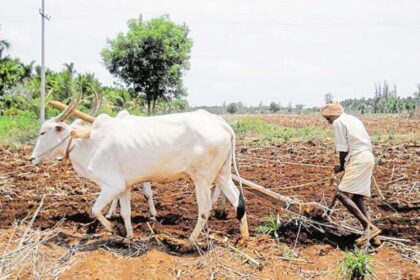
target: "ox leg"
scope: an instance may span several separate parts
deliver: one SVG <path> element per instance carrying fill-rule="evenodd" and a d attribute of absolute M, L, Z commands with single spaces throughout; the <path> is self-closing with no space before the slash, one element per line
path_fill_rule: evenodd
<path fill-rule="evenodd" d="M 240 192 L 233 182 L 230 173 L 230 169 L 228 175 L 220 175 L 217 179 L 217 183 L 223 193 L 237 212 L 237 217 L 240 221 L 240 229 L 242 238 L 245 240 L 249 238 L 249 233 L 246 213 L 245 212 L 245 204 L 243 195 L 240 194 Z"/>
<path fill-rule="evenodd" d="M 126 237 L 130 240 L 133 236 L 133 231 L 131 221 L 131 188 L 128 187 L 120 196 L 121 211 L 121 215 L 124 221 L 124 223 L 126 231 Z"/>
<path fill-rule="evenodd" d="M 221 194 L 221 190 L 220 187 L 219 187 L 216 185 L 213 192 L 212 197 L 212 205 L 214 206 L 217 202 L 217 201 Z"/>
<path fill-rule="evenodd" d="M 156 211 L 153 199 L 153 195 L 150 182 L 147 182 L 142 184 L 142 188 L 144 195 L 148 202 L 148 204 L 150 215 L 151 216 L 150 219 L 154 221 L 156 221 L 157 212 Z"/>
<path fill-rule="evenodd" d="M 205 225 L 209 217 L 212 208 L 211 199 L 211 184 L 202 182 L 198 183 L 195 181 L 195 185 L 196 195 L 198 207 L 198 220 L 196 225 L 190 237 L 189 238 L 190 242 L 194 244 Z"/>
<path fill-rule="evenodd" d="M 116 198 L 115 197 L 112 201 L 112 203 L 108 213 L 106 216 L 107 219 L 113 218 L 111 217 L 114 216 L 114 214 L 115 214 L 118 203 L 118 199 Z"/>
<path fill-rule="evenodd" d="M 100 222 L 105 228 L 108 231 L 113 231 L 113 224 L 106 219 L 103 215 L 102 212 L 103 208 L 111 202 L 114 198 L 118 197 L 118 191 L 117 189 L 113 189 L 109 187 L 103 187 L 100 193 L 100 194 L 96 200 L 92 209 L 93 214 Z"/>
<path fill-rule="evenodd" d="M 212 203 L 213 209 L 217 201 L 220 196 L 221 202 L 221 208 L 219 209 L 215 209 L 214 214 L 215 212 L 215 217 L 219 219 L 226 219 L 227 215 L 226 206 L 226 198 L 221 192 L 221 188 L 217 185 L 216 184 L 212 197 Z"/>

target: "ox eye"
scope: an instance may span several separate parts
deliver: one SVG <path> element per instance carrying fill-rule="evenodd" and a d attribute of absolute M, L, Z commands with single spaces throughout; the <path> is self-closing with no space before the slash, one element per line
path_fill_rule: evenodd
<path fill-rule="evenodd" d="M 43 131 L 45 132 L 41 132 L 40 135 L 41 136 L 45 134 L 47 132 Z"/>

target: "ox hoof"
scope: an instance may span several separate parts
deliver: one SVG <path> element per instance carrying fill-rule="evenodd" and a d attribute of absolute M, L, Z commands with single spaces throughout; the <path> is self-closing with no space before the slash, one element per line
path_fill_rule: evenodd
<path fill-rule="evenodd" d="M 127 235 L 127 233 L 124 225 L 120 223 L 119 223 L 115 225 L 114 229 L 114 233 L 119 236 L 124 237 L 128 236 Z"/>
<path fill-rule="evenodd" d="M 219 220 L 227 220 L 227 217 L 228 215 L 226 210 L 221 210 L 217 209 L 215 210 L 214 211 L 214 217 Z"/>
<path fill-rule="evenodd" d="M 190 240 L 186 240 L 170 237 L 168 235 L 164 234 L 158 234 L 154 236 L 157 240 L 167 247 L 170 251 L 182 254 L 186 254 L 194 252 L 196 249 L 195 245 L 192 244 Z"/>
<path fill-rule="evenodd" d="M 156 216 L 151 216 L 150 219 L 150 221 L 156 222 L 157 221 Z"/>
<path fill-rule="evenodd" d="M 245 238 L 241 237 L 242 238 L 238 238 L 234 244 L 238 246 L 245 247 L 247 246 L 247 243 L 249 239 L 249 237 Z"/>

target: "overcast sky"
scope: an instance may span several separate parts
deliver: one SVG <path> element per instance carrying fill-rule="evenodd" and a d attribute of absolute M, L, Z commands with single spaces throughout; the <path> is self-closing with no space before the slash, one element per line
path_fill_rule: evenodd
<path fill-rule="evenodd" d="M 111 85 L 114 80 L 101 63 L 100 50 L 106 46 L 106 38 L 114 38 L 118 32 L 127 30 L 127 20 L 142 15 L 146 20 L 164 14 L 169 14 L 171 19 L 178 23 L 186 23 L 190 28 L 193 45 L 191 56 L 191 69 L 185 73 L 185 83 L 189 92 L 188 100 L 191 105 L 220 105 L 224 102 L 242 101 L 247 105 L 267 104 L 272 101 L 280 102 L 285 107 L 289 102 L 315 106 L 322 105 L 325 93 L 331 92 L 337 100 L 373 95 L 375 82 L 386 80 L 396 84 L 401 96 L 412 95 L 420 79 L 420 1 L 397 0 L 381 1 L 353 0 L 287 0 L 183 0 L 154 1 L 126 0 L 46 0 L 46 13 L 52 17 L 46 26 L 47 66 L 55 70 L 61 70 L 63 63 L 74 62 L 77 72 L 93 72 L 103 84 Z M 33 60 L 40 64 L 41 42 L 41 23 L 38 11 L 42 0 L 0 0 L 0 38 L 11 42 L 10 54 L 29 62 Z"/>

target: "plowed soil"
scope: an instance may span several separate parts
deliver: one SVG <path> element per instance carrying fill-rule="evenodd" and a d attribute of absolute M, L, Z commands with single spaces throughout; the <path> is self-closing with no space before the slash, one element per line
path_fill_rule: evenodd
<path fill-rule="evenodd" d="M 104 246 L 98 246 L 86 253 L 78 253 L 72 258 L 80 258 L 81 262 L 65 273 L 63 278 L 114 278 L 125 279 L 210 278 L 213 270 L 215 279 L 237 278 L 246 278 L 251 275 L 269 279 L 302 278 L 337 279 L 337 261 L 343 256 L 342 245 L 346 240 L 327 240 L 304 231 L 298 235 L 296 226 L 285 230 L 280 243 L 256 233 L 256 228 L 264 217 L 282 212 L 281 208 L 251 193 L 245 193 L 248 218 L 251 234 L 251 241 L 244 250 L 254 257 L 262 260 L 263 265 L 258 270 L 244 263 L 243 259 L 218 249 L 205 250 L 202 257 L 196 253 L 179 254 L 158 244 L 150 243 L 147 250 L 129 259 L 124 259 L 125 253 L 111 253 L 103 248 L 125 249 L 127 243 L 107 242 L 114 236 L 95 224 L 90 210 L 99 190 L 98 186 L 77 176 L 70 166 L 66 167 L 61 161 L 34 167 L 27 162 L 32 146 L 21 148 L 10 148 L 0 147 L 0 228 L 5 232 L 17 220 L 21 220 L 33 214 L 44 194 L 44 205 L 32 227 L 51 228 L 64 218 L 59 230 L 63 233 L 55 244 L 57 250 L 62 250 L 88 236 L 95 242 L 103 242 Z M 274 146 L 237 146 L 237 157 L 242 177 L 255 182 L 274 191 L 305 201 L 315 201 L 328 205 L 335 188 L 331 183 L 332 169 L 337 160 L 332 143 L 292 142 Z M 382 229 L 385 236 L 407 239 L 406 245 L 415 246 L 420 243 L 419 218 L 420 194 L 419 186 L 420 144 L 414 141 L 395 144 L 384 142 L 377 143 L 374 148 L 378 163 L 374 172 L 375 180 L 385 199 L 381 198 L 376 188 L 372 187 L 372 198 L 367 200 L 373 222 Z M 193 185 L 187 177 L 174 182 L 165 184 L 151 183 L 158 215 L 156 223 L 149 220 L 147 203 L 137 185 L 132 194 L 132 219 L 136 241 L 152 236 L 147 221 L 157 234 L 162 233 L 178 239 L 187 239 L 197 221 L 197 209 Z M 402 258 L 398 249 L 385 246 L 373 257 L 380 263 L 387 263 L 387 269 L 376 270 L 380 279 L 395 279 L 392 273 L 404 279 L 420 279 L 419 268 L 413 261 Z M 239 237 L 239 224 L 235 217 L 235 211 L 229 206 L 227 219 L 210 218 L 207 229 L 208 233 L 228 237 L 232 245 Z M 309 262 L 289 262 L 278 259 L 285 246 L 296 246 L 300 257 Z M 339 205 L 332 218 L 360 229 L 358 223 Z M 202 260 L 216 258 L 224 260 L 229 267 L 237 268 L 240 272 L 236 273 L 226 268 L 225 275 Z M 266 116 L 264 120 L 283 124 L 283 119 Z M 399 126 L 404 131 L 413 132 L 413 123 Z M 287 124 L 293 127 L 294 123 L 290 118 Z M 372 129 L 370 121 L 367 126 Z"/>

